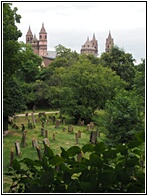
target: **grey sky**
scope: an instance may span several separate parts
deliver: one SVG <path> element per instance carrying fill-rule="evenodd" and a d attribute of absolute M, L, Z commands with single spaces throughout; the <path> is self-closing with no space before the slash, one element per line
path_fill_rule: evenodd
<path fill-rule="evenodd" d="M 146 2 L 13 2 L 13 6 L 18 7 L 18 12 L 16 12 L 22 16 L 21 23 L 17 25 L 23 34 L 19 40 L 25 41 L 25 37 L 29 27 L 29 24 L 33 34 L 36 34 L 37 38 L 43 22 L 44 24 L 48 38 L 48 50 L 54 50 L 54 47 L 61 44 L 68 48 L 75 50 L 80 53 L 81 46 L 85 43 L 88 35 L 91 40 L 94 32 L 98 42 L 98 46 L 99 54 L 105 51 L 105 42 L 107 37 L 110 29 L 115 44 L 127 52 L 132 53 L 133 57 L 137 60 L 137 63 L 139 63 L 141 58 L 145 58 L 145 53 L 146 19 Z"/>

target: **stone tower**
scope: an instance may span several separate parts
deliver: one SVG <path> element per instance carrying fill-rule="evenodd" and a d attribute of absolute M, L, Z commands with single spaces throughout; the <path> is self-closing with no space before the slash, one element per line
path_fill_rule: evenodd
<path fill-rule="evenodd" d="M 31 31 L 30 27 L 30 25 L 27 33 L 26 36 L 26 43 L 31 42 L 33 38 L 33 35 Z"/>
<path fill-rule="evenodd" d="M 81 50 L 81 54 L 85 53 L 86 54 L 93 54 L 95 56 L 99 55 L 98 54 L 98 45 L 97 41 L 95 37 L 95 34 L 93 34 L 93 38 L 90 42 L 89 40 L 89 36 L 87 39 L 87 40 L 83 46 L 82 46 Z"/>
<path fill-rule="evenodd" d="M 110 30 L 109 33 L 108 38 L 106 38 L 105 51 L 108 52 L 109 52 L 114 45 L 114 41 L 112 37 L 111 36 Z"/>
<path fill-rule="evenodd" d="M 42 27 L 39 34 L 39 55 L 42 56 L 47 56 L 47 34 L 44 27 L 44 25 L 42 22 Z"/>
<path fill-rule="evenodd" d="M 34 35 L 34 36 L 31 43 L 32 46 L 35 54 L 39 55 L 39 42 L 36 37 L 36 35 Z"/>

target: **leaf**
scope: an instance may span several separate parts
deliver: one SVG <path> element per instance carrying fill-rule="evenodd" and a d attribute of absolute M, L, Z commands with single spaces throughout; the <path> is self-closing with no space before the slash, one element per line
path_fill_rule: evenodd
<path fill-rule="evenodd" d="M 90 165 L 92 166 L 101 168 L 103 164 L 101 159 L 97 156 L 99 155 L 93 154 L 91 154 L 90 157 Z"/>
<path fill-rule="evenodd" d="M 28 158 L 24 158 L 23 162 L 28 166 L 34 166 L 34 161 Z"/>
<path fill-rule="evenodd" d="M 17 159 L 14 159 L 12 162 L 12 166 L 14 169 L 15 170 L 19 171 L 21 167 L 20 164 Z"/>
<path fill-rule="evenodd" d="M 137 141 L 144 142 L 145 140 L 145 135 L 144 131 L 142 131 L 136 134 L 135 133 L 135 137 L 139 140 Z"/>
<path fill-rule="evenodd" d="M 61 153 L 61 157 L 65 159 L 67 159 L 69 157 L 68 154 L 63 147 L 60 147 L 62 152 Z"/>
<path fill-rule="evenodd" d="M 102 142 L 97 143 L 94 147 L 94 151 L 100 154 L 104 152 L 105 148 L 105 144 Z"/>
<path fill-rule="evenodd" d="M 132 141 L 128 144 L 128 148 L 131 149 L 139 146 L 141 143 L 140 141 L 134 140 L 136 141 Z"/>
<path fill-rule="evenodd" d="M 88 193 L 96 191 L 94 189 L 94 184 L 90 182 L 80 182 L 80 186 L 82 190 L 83 193 Z"/>
<path fill-rule="evenodd" d="M 67 151 L 68 155 L 71 156 L 75 156 L 75 155 L 80 153 L 81 151 L 81 149 L 77 146 L 74 146 L 70 147 Z"/>
<path fill-rule="evenodd" d="M 63 163 L 64 161 L 64 159 L 58 155 L 55 156 L 51 159 L 49 161 L 51 165 L 57 166 Z"/>
<path fill-rule="evenodd" d="M 84 153 L 89 152 L 93 152 L 93 150 L 94 146 L 91 144 L 87 144 L 83 146 L 82 149 L 82 150 Z"/>
<path fill-rule="evenodd" d="M 42 174 L 40 181 L 41 179 L 41 183 L 45 185 L 45 184 L 49 184 L 48 185 L 53 183 L 54 179 L 54 169 L 51 170 L 45 173 L 43 173 L 43 176 Z"/>
<path fill-rule="evenodd" d="M 130 160 L 127 161 L 126 164 L 127 167 L 133 167 L 137 165 L 139 165 L 139 159 L 135 156 L 133 157 L 131 157 Z"/>
<path fill-rule="evenodd" d="M 127 155 L 128 151 L 127 147 L 124 145 L 120 144 L 116 146 L 118 147 L 117 148 L 121 154 L 122 155 Z"/>
<path fill-rule="evenodd" d="M 45 156 L 47 156 L 49 158 L 53 157 L 54 155 L 53 151 L 50 149 L 51 148 L 46 145 Z"/>

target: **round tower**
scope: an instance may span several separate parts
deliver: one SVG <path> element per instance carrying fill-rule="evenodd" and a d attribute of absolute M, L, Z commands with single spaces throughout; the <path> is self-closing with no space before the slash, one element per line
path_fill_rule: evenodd
<path fill-rule="evenodd" d="M 39 55 L 42 56 L 46 56 L 47 54 L 47 34 L 44 27 L 44 25 L 42 22 L 42 27 L 39 34 Z"/>

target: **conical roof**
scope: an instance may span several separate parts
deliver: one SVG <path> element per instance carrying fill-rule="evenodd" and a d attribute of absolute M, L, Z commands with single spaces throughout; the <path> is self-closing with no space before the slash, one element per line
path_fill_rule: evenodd
<path fill-rule="evenodd" d="M 112 39 L 110 30 L 109 32 L 108 39 Z"/>
<path fill-rule="evenodd" d="M 34 35 L 34 36 L 32 40 L 32 42 L 37 42 L 38 41 L 35 34 Z"/>
<path fill-rule="evenodd" d="M 44 27 L 44 23 L 42 23 L 42 27 L 40 31 L 40 33 L 46 33 L 46 31 Z"/>
<path fill-rule="evenodd" d="M 27 35 L 31 36 L 30 35 L 32 36 L 33 35 L 31 31 L 30 26 L 29 27 L 27 34 Z"/>

